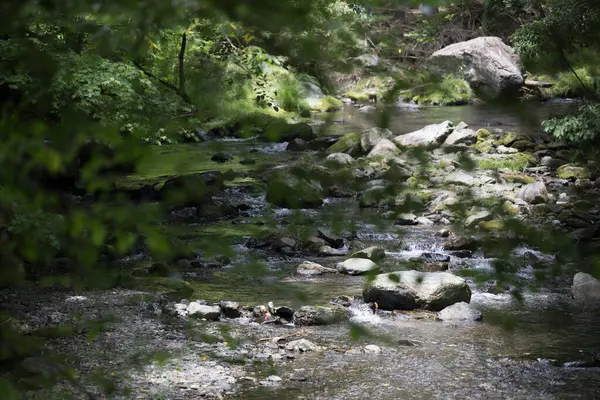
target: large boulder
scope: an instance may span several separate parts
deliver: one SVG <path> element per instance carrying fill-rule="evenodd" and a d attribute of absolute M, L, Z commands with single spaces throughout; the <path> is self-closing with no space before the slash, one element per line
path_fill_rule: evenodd
<path fill-rule="evenodd" d="M 345 153 L 333 153 L 327 156 L 325 161 L 327 165 L 334 166 L 347 166 L 352 165 L 355 161 L 355 159 L 351 156 Z"/>
<path fill-rule="evenodd" d="M 219 306 L 213 306 L 202 304 L 198 302 L 191 302 L 188 307 L 188 316 L 192 317 L 210 320 L 217 320 L 220 318 L 221 310 Z"/>
<path fill-rule="evenodd" d="M 384 249 L 378 246 L 371 246 L 353 253 L 349 258 L 363 258 L 371 260 L 374 262 L 378 262 L 385 258 L 386 254 Z"/>
<path fill-rule="evenodd" d="M 574 276 L 572 288 L 572 294 L 575 300 L 587 306 L 597 307 L 600 306 L 600 281 L 589 274 L 580 272 Z"/>
<path fill-rule="evenodd" d="M 462 144 L 471 145 L 477 142 L 477 135 L 475 131 L 467 128 L 461 129 L 455 129 L 446 139 L 444 143 L 446 145 L 457 145 Z"/>
<path fill-rule="evenodd" d="M 581 179 L 590 178 L 591 175 L 588 169 L 584 167 L 577 166 L 573 164 L 565 164 L 557 168 L 557 176 L 561 179 Z"/>
<path fill-rule="evenodd" d="M 388 310 L 402 309 L 407 310 L 421 308 L 434 311 L 439 311 L 455 303 L 462 302 L 470 303 L 471 291 L 465 280 L 452 274 L 444 272 L 421 272 L 412 270 L 410 271 L 401 271 L 379 275 L 365 287 L 363 294 L 364 302 L 377 302 L 380 308 Z"/>
<path fill-rule="evenodd" d="M 549 200 L 549 195 L 547 189 L 543 181 L 538 181 L 524 186 L 516 192 L 516 197 L 521 199 L 530 204 L 536 204 L 545 203 Z"/>
<path fill-rule="evenodd" d="M 361 151 L 365 154 L 369 153 L 380 141 L 384 139 L 388 139 L 388 140 L 393 138 L 393 134 L 390 130 L 377 127 L 373 127 L 365 131 L 360 137 L 360 143 Z"/>
<path fill-rule="evenodd" d="M 475 89 L 486 88 L 488 95 L 495 97 L 514 94 L 523 86 L 524 82 L 521 64 L 518 56 L 511 47 L 503 43 L 499 37 L 479 37 L 468 41 L 455 43 L 433 53 L 429 59 L 430 68 L 442 73 L 448 73 L 463 77 Z"/>
<path fill-rule="evenodd" d="M 454 128 L 452 121 L 445 121 L 439 124 L 431 124 L 421 129 L 407 134 L 396 136 L 393 140 L 397 145 L 406 147 L 427 146 L 438 146 L 442 144 L 452 132 Z"/>
<path fill-rule="evenodd" d="M 324 193 L 323 189 L 319 183 L 307 180 L 306 178 L 300 177 L 288 171 L 276 171 L 269 179 L 266 197 L 266 201 L 277 206 L 290 209 L 311 208 L 315 208 L 323 204 Z"/>
<path fill-rule="evenodd" d="M 329 147 L 326 151 L 328 154 L 339 153 L 344 153 L 352 155 L 357 155 L 361 153 L 360 144 L 361 135 L 356 132 L 352 132 L 343 136 L 335 143 Z"/>
<path fill-rule="evenodd" d="M 351 258 L 347 260 L 336 265 L 336 269 L 340 272 L 350 275 L 361 275 L 380 270 L 380 267 L 371 260 L 366 258 Z"/>

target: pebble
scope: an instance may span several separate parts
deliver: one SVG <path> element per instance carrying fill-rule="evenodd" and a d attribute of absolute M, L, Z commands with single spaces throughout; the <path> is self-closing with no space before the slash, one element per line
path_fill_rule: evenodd
<path fill-rule="evenodd" d="M 372 344 L 370 345 L 366 345 L 364 348 L 364 349 L 366 353 L 376 354 L 380 354 L 382 351 L 380 347 L 376 345 L 372 345 Z"/>

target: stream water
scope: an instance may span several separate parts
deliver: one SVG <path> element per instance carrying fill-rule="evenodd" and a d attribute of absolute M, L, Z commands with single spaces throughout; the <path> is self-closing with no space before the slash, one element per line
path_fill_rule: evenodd
<path fill-rule="evenodd" d="M 562 277 L 545 288 L 525 293 L 523 302 L 518 302 L 509 294 L 490 294 L 483 286 L 471 282 L 473 294 L 472 303 L 485 315 L 482 323 L 457 326 L 433 321 L 382 317 L 355 309 L 352 321 L 366 330 L 359 339 L 353 340 L 347 325 L 311 328 L 308 339 L 329 349 L 323 352 L 306 353 L 289 362 L 264 365 L 263 375 L 279 375 L 285 380 L 279 385 L 245 389 L 236 395 L 240 399 L 491 399 L 600 398 L 600 369 L 563 368 L 563 362 L 591 358 L 600 348 L 600 315 L 592 311 L 581 310 L 571 304 L 569 293 L 570 277 Z M 277 305 L 322 304 L 339 295 L 361 295 L 363 278 L 339 275 L 307 279 L 294 277 L 295 266 L 304 259 L 262 253 L 244 246 L 245 237 L 219 232 L 212 227 L 216 240 L 232 240 L 233 258 L 228 271 L 194 283 L 200 292 L 205 291 L 208 301 L 222 299 L 254 303 L 272 301 Z M 445 254 L 433 232 L 440 228 L 400 228 L 380 218 L 376 211 L 359 209 L 356 200 L 328 199 L 320 209 L 292 211 L 279 209 L 263 204 L 262 194 L 230 188 L 230 192 L 251 206 L 248 217 L 240 224 L 267 221 L 278 229 L 310 230 L 317 226 L 344 226 L 355 231 L 359 240 L 386 248 L 390 260 L 401 260 L 429 252 Z M 565 104 L 534 104 L 510 113 L 497 107 L 475 106 L 393 111 L 387 125 L 396 134 L 406 133 L 443 120 L 464 121 L 473 127 L 496 126 L 504 130 L 535 133 L 541 119 L 564 108 Z M 294 154 L 285 151 L 285 145 L 262 143 L 250 139 L 207 142 L 197 146 L 167 146 L 159 150 L 164 158 L 175 154 L 180 159 L 206 157 L 207 152 L 224 151 L 234 155 L 233 161 L 224 165 L 195 163 L 194 172 L 218 168 L 227 169 L 245 158 L 261 158 L 256 167 L 285 164 L 299 157 L 314 157 L 314 154 Z M 342 114 L 332 116 L 338 121 L 326 126 L 329 133 L 340 134 L 363 129 L 377 123 L 378 113 L 361 113 L 349 107 Z M 454 258 L 450 261 L 461 269 L 491 269 L 490 260 L 482 253 L 466 262 Z M 336 347 L 361 349 L 367 344 L 375 344 L 383 348 L 381 354 L 371 354 L 360 351 L 335 351 Z M 253 277 L 244 269 L 253 260 L 262 261 L 266 267 Z M 332 266 L 340 259 L 310 258 L 326 266 Z M 531 267 L 525 265 L 520 274 L 523 279 L 530 279 Z M 264 327 L 245 326 L 251 336 Z M 244 229 L 229 223 L 222 230 Z M 409 245 L 408 250 L 399 250 L 401 241 Z M 148 165 L 147 174 L 152 175 L 153 167 Z M 185 229 L 205 229 L 194 225 Z"/>

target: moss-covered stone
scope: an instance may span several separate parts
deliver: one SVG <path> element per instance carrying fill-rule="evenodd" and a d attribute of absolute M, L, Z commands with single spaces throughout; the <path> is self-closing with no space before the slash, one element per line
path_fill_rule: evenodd
<path fill-rule="evenodd" d="M 504 132 L 499 139 L 493 142 L 494 146 L 501 146 L 499 145 L 509 146 L 518 141 L 532 142 L 532 139 L 527 135 L 522 133 L 508 132 Z"/>
<path fill-rule="evenodd" d="M 477 141 L 480 142 L 488 140 L 493 138 L 493 134 L 488 131 L 487 129 L 483 128 L 476 131 Z"/>
<path fill-rule="evenodd" d="M 314 105 L 313 108 L 315 111 L 326 112 L 331 112 L 340 110 L 344 106 L 342 101 L 331 96 L 324 96 L 320 101 L 320 102 Z"/>
<path fill-rule="evenodd" d="M 327 151 L 328 154 L 339 153 L 349 153 L 347 154 L 353 153 L 352 149 L 354 148 L 358 149 L 360 146 L 360 133 L 355 132 L 351 132 L 343 136 L 335 143 L 328 148 Z"/>
<path fill-rule="evenodd" d="M 308 208 L 313 208 L 322 205 L 324 196 L 324 191 L 320 184 L 298 176 L 287 171 L 277 171 L 269 179 L 266 197 L 266 201 L 277 206 L 291 209 Z"/>
<path fill-rule="evenodd" d="M 491 158 L 493 157 L 484 158 L 477 160 L 476 164 L 478 169 L 491 170 L 499 170 L 503 169 L 515 171 L 521 171 L 527 167 L 534 164 L 536 160 L 535 156 L 527 153 L 516 153 L 518 154 L 508 155 L 501 158 L 497 157 Z"/>
<path fill-rule="evenodd" d="M 502 208 L 503 212 L 510 216 L 514 216 L 518 215 L 520 211 L 519 207 L 508 201 L 505 201 L 502 206 Z"/>
<path fill-rule="evenodd" d="M 488 139 L 486 140 L 478 141 L 477 143 L 471 146 L 472 149 L 477 152 L 483 154 L 489 153 L 493 151 L 493 145 L 492 140 Z"/>
<path fill-rule="evenodd" d="M 500 176 L 507 182 L 511 183 L 515 183 L 528 184 L 536 182 L 536 181 L 537 180 L 532 177 L 526 175 L 518 174 L 504 174 Z"/>
<path fill-rule="evenodd" d="M 503 221 L 499 220 L 491 220 L 489 221 L 484 221 L 479 223 L 478 226 L 481 229 L 487 231 L 500 231 L 504 229 L 504 225 Z"/>
<path fill-rule="evenodd" d="M 561 166 L 557 170 L 557 176 L 561 179 L 581 179 L 590 178 L 591 175 L 589 170 L 587 168 L 574 165 L 575 164 L 566 164 Z"/>

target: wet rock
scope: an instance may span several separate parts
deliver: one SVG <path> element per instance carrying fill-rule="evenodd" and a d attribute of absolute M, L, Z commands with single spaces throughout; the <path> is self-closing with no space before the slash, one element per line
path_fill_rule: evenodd
<path fill-rule="evenodd" d="M 277 206 L 290 209 L 309 208 L 314 208 L 323 204 L 324 192 L 320 184 L 314 181 L 310 181 L 303 177 L 299 177 L 289 172 L 283 171 L 279 171 L 271 175 L 267 185 L 266 201 Z"/>
<path fill-rule="evenodd" d="M 372 246 L 351 254 L 350 258 L 365 258 L 370 260 L 374 262 L 378 262 L 386 257 L 385 250 L 378 246 Z"/>
<path fill-rule="evenodd" d="M 476 225 L 482 222 L 489 221 L 493 219 L 493 215 L 488 211 L 480 211 L 480 212 L 473 214 L 466 218 L 464 223 L 466 227 L 470 227 L 474 225 Z"/>
<path fill-rule="evenodd" d="M 315 326 L 332 324 L 348 318 L 348 313 L 347 309 L 338 307 L 334 308 L 326 307 L 308 306 L 304 306 L 295 312 L 295 324 L 301 326 Z"/>
<path fill-rule="evenodd" d="M 465 280 L 449 273 L 441 272 L 400 271 L 391 273 L 378 275 L 372 282 L 367 283 L 363 294 L 364 302 L 377 302 L 382 310 L 408 310 L 420 308 L 433 311 L 439 311 L 457 302 L 470 302 L 471 291 Z"/>
<path fill-rule="evenodd" d="M 426 253 L 422 253 L 420 257 L 428 261 L 443 262 L 449 262 L 450 260 L 450 256 L 441 253 L 437 253 L 425 252 Z"/>
<path fill-rule="evenodd" d="M 366 258 L 351 258 L 347 260 L 336 265 L 336 269 L 341 273 L 352 275 L 361 275 L 380 270 L 380 267 L 371 260 Z"/>
<path fill-rule="evenodd" d="M 334 273 L 338 272 L 334 269 L 324 267 L 319 264 L 309 261 L 303 261 L 297 268 L 296 272 L 301 275 L 321 275 L 325 273 Z"/>
<path fill-rule="evenodd" d="M 258 305 L 253 308 L 252 313 L 254 317 L 259 318 L 269 316 L 269 310 L 267 306 L 263 305 Z"/>
<path fill-rule="evenodd" d="M 398 154 L 399 150 L 395 144 L 391 141 L 387 139 L 383 139 L 377 143 L 371 150 L 366 157 L 392 157 Z"/>
<path fill-rule="evenodd" d="M 312 251 L 318 251 L 318 250 L 321 246 L 325 246 L 329 244 L 324 240 L 324 239 L 316 237 L 311 237 L 306 240 L 307 241 L 303 244 L 304 248 Z"/>
<path fill-rule="evenodd" d="M 326 157 L 326 164 L 331 165 L 343 166 L 347 166 L 352 165 L 355 161 L 355 159 L 351 156 L 347 154 L 343 153 L 333 153 Z"/>
<path fill-rule="evenodd" d="M 215 321 L 219 319 L 221 314 L 221 310 L 219 306 L 211 306 L 203 304 L 196 302 L 191 302 L 187 308 L 189 317 L 202 318 Z"/>
<path fill-rule="evenodd" d="M 286 306 L 280 306 L 275 309 L 275 313 L 274 314 L 279 317 L 285 319 L 289 321 L 293 319 L 295 311 L 291 308 Z"/>
<path fill-rule="evenodd" d="M 450 236 L 450 231 L 447 229 L 442 229 L 438 231 L 437 231 L 435 235 L 435 236 L 439 237 L 446 238 Z"/>
<path fill-rule="evenodd" d="M 319 228 L 317 229 L 318 237 L 324 239 L 328 244 L 334 248 L 339 248 L 343 246 L 344 242 L 344 240 L 340 237 L 327 229 L 323 228 Z"/>
<path fill-rule="evenodd" d="M 318 249 L 318 255 L 325 257 L 338 256 L 342 256 L 346 255 L 347 251 L 342 249 L 335 249 L 330 246 L 326 245 L 322 246 Z"/>
<path fill-rule="evenodd" d="M 564 164 L 557 169 L 557 174 L 558 178 L 563 179 L 590 178 L 590 173 L 588 169 L 584 167 L 577 166 L 573 164 Z"/>
<path fill-rule="evenodd" d="M 301 339 L 297 340 L 291 341 L 286 345 L 286 350 L 288 351 L 304 353 L 305 352 L 315 351 L 319 351 L 320 347 L 310 341 L 306 339 Z"/>
<path fill-rule="evenodd" d="M 474 39 L 449 45 L 433 53 L 428 61 L 429 67 L 440 72 L 461 75 L 474 88 L 478 90 L 485 90 L 488 96 L 502 97 L 506 95 L 511 96 L 517 93 L 524 83 L 519 57 L 511 47 L 504 44 L 499 37 L 479 37 Z"/>
<path fill-rule="evenodd" d="M 482 314 L 472 306 L 464 302 L 458 302 L 447 307 L 442 310 L 438 313 L 438 318 L 444 321 L 449 322 L 474 322 L 482 320 Z"/>
<path fill-rule="evenodd" d="M 197 206 L 206 202 L 210 199 L 212 195 L 219 193 L 224 189 L 224 177 L 222 173 L 218 171 L 213 171 L 209 172 L 193 174 L 180 176 L 172 178 L 166 181 L 159 191 L 159 198 L 163 201 L 175 207 Z"/>
<path fill-rule="evenodd" d="M 539 204 L 548 202 L 549 198 L 548 191 L 543 181 L 539 181 L 527 185 L 518 190 L 516 194 L 517 198 L 521 199 L 530 204 Z"/>
<path fill-rule="evenodd" d="M 457 251 L 452 251 L 451 255 L 456 257 L 459 258 L 471 258 L 473 255 L 472 251 L 468 250 L 455 250 Z"/>
<path fill-rule="evenodd" d="M 372 345 L 366 345 L 364 348 L 365 353 L 374 354 L 380 354 L 382 351 L 380 347 L 376 345 L 370 344 Z"/>
<path fill-rule="evenodd" d="M 463 128 L 459 128 L 457 127 L 446 139 L 444 143 L 446 145 L 453 145 L 464 144 L 469 145 L 473 144 L 477 142 L 477 136 L 475 131 L 471 129 Z"/>
<path fill-rule="evenodd" d="M 286 151 L 304 151 L 308 149 L 308 143 L 304 140 L 300 138 L 295 138 L 288 142 L 287 148 L 286 146 Z"/>
<path fill-rule="evenodd" d="M 589 274 L 580 272 L 574 276 L 571 291 L 575 300 L 587 306 L 594 307 L 600 307 L 600 281 Z"/>
<path fill-rule="evenodd" d="M 213 161 L 219 163 L 224 163 L 232 160 L 234 158 L 229 154 L 221 152 L 218 152 L 211 157 L 211 161 Z"/>
<path fill-rule="evenodd" d="M 436 146 L 442 144 L 454 129 L 452 121 L 445 121 L 441 123 L 429 125 L 417 131 L 403 135 L 397 136 L 393 139 L 393 142 L 400 146 L 408 147 L 423 146 Z"/>
<path fill-rule="evenodd" d="M 442 246 L 444 250 L 449 250 L 453 251 L 458 250 L 469 250 L 473 251 L 477 249 L 477 241 L 473 238 L 464 237 L 460 237 L 444 242 Z"/>
<path fill-rule="evenodd" d="M 361 149 L 360 142 L 361 134 L 354 132 L 345 135 L 340 138 L 337 142 L 332 145 L 327 149 L 327 153 L 331 154 L 340 152 L 352 155 L 361 155 Z"/>
<path fill-rule="evenodd" d="M 230 318 L 238 318 L 241 316 L 241 312 L 240 305 L 238 302 L 230 301 L 221 301 L 219 304 L 221 311 L 225 317 Z"/>
<path fill-rule="evenodd" d="M 422 217 L 422 216 L 416 218 L 417 225 L 427 225 L 429 226 L 434 225 L 434 221 L 426 217 Z"/>
<path fill-rule="evenodd" d="M 399 214 L 395 222 L 396 225 L 409 226 L 418 224 L 417 218 L 414 214 L 408 213 L 401 213 L 403 214 Z"/>
<path fill-rule="evenodd" d="M 282 237 L 277 240 L 274 244 L 274 248 L 278 251 L 285 253 L 289 253 L 297 249 L 298 247 L 298 242 L 294 239 L 286 237 Z"/>
<path fill-rule="evenodd" d="M 543 156 L 540 161 L 540 165 L 543 166 L 550 168 L 550 169 L 555 170 L 564 165 L 567 164 L 567 161 L 558 158 L 554 158 L 550 156 Z"/>

